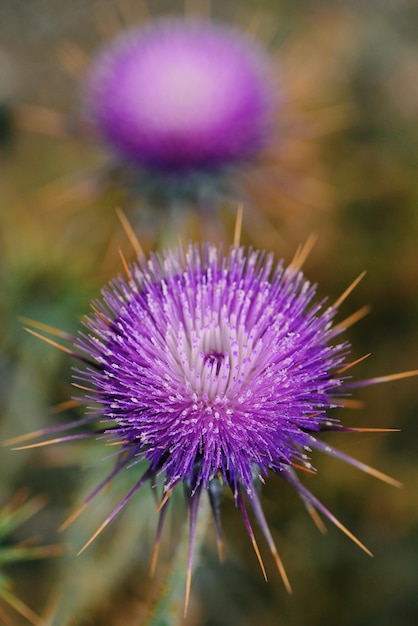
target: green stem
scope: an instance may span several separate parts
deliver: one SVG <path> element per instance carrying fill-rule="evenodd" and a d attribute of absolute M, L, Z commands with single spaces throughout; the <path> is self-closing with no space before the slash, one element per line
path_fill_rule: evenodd
<path fill-rule="evenodd" d="M 182 624 L 184 620 L 185 606 L 185 599 L 187 580 L 187 566 L 189 547 L 189 531 L 187 522 L 185 522 L 180 541 L 165 580 L 160 594 L 152 609 L 152 614 L 146 623 L 146 626 L 176 626 Z M 205 494 L 201 494 L 203 495 L 199 508 L 196 530 L 193 565 L 194 571 L 198 563 L 206 532 L 211 515 L 209 501 Z"/>

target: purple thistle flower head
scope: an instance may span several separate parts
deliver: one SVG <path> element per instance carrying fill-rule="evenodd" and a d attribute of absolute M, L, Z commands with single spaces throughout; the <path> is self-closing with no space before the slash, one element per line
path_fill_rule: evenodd
<path fill-rule="evenodd" d="M 144 461 L 148 467 L 100 527 L 100 533 L 147 480 L 163 487 L 156 544 L 158 547 L 171 492 L 180 482 L 185 486 L 190 506 L 190 532 L 189 573 L 191 569 L 197 515 L 202 494 L 208 493 L 219 543 L 221 547 L 220 497 L 225 486 L 231 490 L 264 571 L 247 512 L 246 501 L 252 509 L 278 565 L 286 587 L 291 589 L 263 513 L 258 488 L 270 473 L 276 473 L 293 486 L 315 521 L 317 510 L 368 551 L 303 484 L 295 470 L 315 471 L 310 460 L 311 449 L 320 450 L 390 483 L 397 484 L 393 479 L 322 442 L 319 435 L 323 430 L 360 431 L 342 425 L 328 410 L 340 405 L 349 388 L 418 373 L 414 372 L 352 383 L 346 372 L 351 365 L 344 363 L 351 346 L 345 341 L 337 341 L 343 326 L 332 324 L 339 303 L 329 306 L 315 302 L 315 287 L 304 278 L 296 261 L 286 269 L 282 261 L 275 266 L 271 255 L 233 246 L 227 253 L 209 244 L 143 257 L 130 267 L 127 278 L 119 277 L 106 286 L 85 322 L 88 332 L 79 334 L 74 354 L 85 365 L 75 373 L 76 383 L 91 391 L 83 401 L 94 405 L 83 420 L 36 432 L 40 435 L 101 421 L 94 431 L 60 436 L 52 442 L 61 442 L 99 435 L 117 449 L 115 468 L 85 500 L 85 506 L 124 468 Z"/>
<path fill-rule="evenodd" d="M 255 42 L 236 29 L 212 22 L 164 18 L 131 30 L 120 36 L 103 50 L 94 61 L 85 84 L 86 108 L 94 125 L 107 143 L 123 158 L 156 171 L 173 173 L 187 171 L 216 170 L 225 165 L 253 157 L 268 140 L 273 104 L 270 69 L 267 57 Z"/>
<path fill-rule="evenodd" d="M 303 447 L 310 443 L 306 431 L 317 432 L 327 419 L 326 411 L 333 403 L 332 394 L 341 384 L 340 377 L 330 374 L 340 364 L 349 347 L 344 343 L 330 348 L 329 342 L 336 335 L 329 324 L 335 312 L 331 309 L 318 316 L 319 306 L 310 304 L 315 291 L 298 272 L 285 271 L 281 265 L 272 272 L 272 258 L 234 247 L 225 258 L 213 245 L 152 256 L 148 265 L 132 267 L 132 282 L 119 278 L 103 291 L 103 303 L 95 303 L 99 313 L 86 321 L 90 332 L 78 341 L 76 348 L 92 357 L 99 367 L 87 370 L 82 376 L 96 391 L 101 411 L 113 424 L 113 435 L 132 451 L 148 460 L 153 471 L 165 473 L 167 489 L 179 482 L 189 482 L 193 493 L 201 485 L 206 487 L 219 473 L 236 495 L 241 485 L 249 493 L 253 491 L 254 471 L 266 475 L 270 469 L 278 473 L 304 458 Z"/>

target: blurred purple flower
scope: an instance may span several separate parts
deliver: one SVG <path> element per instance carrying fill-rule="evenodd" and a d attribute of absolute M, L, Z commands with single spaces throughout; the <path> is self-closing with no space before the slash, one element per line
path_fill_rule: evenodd
<path fill-rule="evenodd" d="M 292 485 L 319 526 L 317 511 L 327 517 L 368 553 L 366 549 L 300 481 L 295 470 L 315 472 L 309 457 L 313 448 L 336 457 L 394 485 L 395 480 L 320 441 L 321 430 L 348 431 L 363 430 L 342 426 L 337 418 L 328 415 L 330 409 L 344 404 L 341 398 L 348 395 L 350 388 L 414 374 L 408 373 L 353 383 L 346 372 L 354 363 L 343 363 L 351 348 L 346 341 L 336 341 L 345 324 L 332 325 L 340 303 L 350 291 L 350 287 L 333 306 L 314 302 L 315 287 L 305 280 L 296 259 L 287 269 L 281 262 L 274 267 L 273 256 L 233 246 L 226 255 L 211 243 L 142 258 L 128 269 L 128 278 L 118 277 L 103 290 L 101 300 L 94 303 L 94 313 L 85 319 L 88 332 L 76 337 L 74 355 L 86 365 L 77 371 L 75 380 L 88 394 L 82 401 L 95 404 L 83 420 L 37 432 L 38 436 L 101 421 L 96 430 L 61 436 L 38 445 L 99 436 L 118 448 L 116 467 L 88 497 L 76 515 L 124 468 L 145 461 L 148 467 L 85 547 L 102 531 L 146 481 L 163 485 L 156 544 L 158 548 L 171 492 L 180 482 L 185 486 L 190 505 L 190 532 L 189 573 L 191 569 L 197 516 L 201 496 L 206 492 L 211 504 L 221 557 L 223 549 L 219 504 L 224 485 L 230 488 L 243 519 L 265 575 L 264 569 L 246 509 L 246 500 L 252 509 L 275 558 L 287 589 L 291 589 L 261 507 L 259 488 L 272 471 Z"/>
<path fill-rule="evenodd" d="M 104 48 L 92 65 L 85 83 L 86 108 L 92 122 L 107 143 L 123 158 L 159 172 L 175 172 L 217 170 L 222 166 L 252 158 L 269 139 L 273 110 L 273 99 L 269 60 L 255 41 L 236 29 L 212 22 L 164 18 L 126 32 Z"/>

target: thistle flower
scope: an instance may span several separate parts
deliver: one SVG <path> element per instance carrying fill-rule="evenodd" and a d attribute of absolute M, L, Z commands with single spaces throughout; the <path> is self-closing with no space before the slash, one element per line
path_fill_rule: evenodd
<path fill-rule="evenodd" d="M 272 97 L 267 57 L 254 41 L 236 29 L 212 22 L 164 18 L 124 33 L 106 47 L 92 63 L 85 85 L 86 108 L 92 123 L 108 145 L 123 158 L 159 173 L 216 170 L 226 165 L 252 158 L 268 140 L 272 111 Z"/>
<path fill-rule="evenodd" d="M 171 244 L 169 233 L 181 230 L 189 238 L 224 240 L 225 211 L 241 202 L 247 207 L 244 227 L 255 247 L 274 247 L 278 241 L 288 242 L 287 234 L 300 224 L 300 208 L 308 209 L 303 215 L 309 231 L 315 230 L 316 210 L 332 206 L 333 191 L 324 168 L 322 136 L 348 125 L 351 107 L 340 103 L 341 72 L 336 80 L 335 69 L 349 36 L 341 37 L 341 23 L 347 26 L 344 16 L 335 15 L 331 22 L 315 17 L 284 45 L 286 26 L 276 38 L 276 16 L 265 14 L 251 17 L 239 11 L 236 26 L 203 17 L 149 17 L 137 27 L 129 10 L 120 17 L 120 3 L 105 19 L 119 35 L 106 42 L 93 59 L 77 41 L 66 40 L 58 46 L 56 61 L 62 71 L 78 82 L 79 104 L 69 115 L 40 106 L 19 106 L 16 111 L 17 127 L 66 140 L 70 137 L 81 142 L 73 171 L 40 189 L 40 203 L 47 208 L 93 208 L 97 199 L 102 224 L 106 206 L 123 205 L 149 248 Z M 100 143 L 103 150 L 92 154 L 89 148 Z"/>
<path fill-rule="evenodd" d="M 184 484 L 188 497 L 190 513 L 190 543 L 188 565 L 188 598 L 197 518 L 201 498 L 206 492 L 212 509 L 221 557 L 223 548 L 219 501 L 224 488 L 230 488 L 265 574 L 264 568 L 246 508 L 250 506 L 275 558 L 287 590 L 290 585 L 265 518 L 258 491 L 270 473 L 276 473 L 293 487 L 318 525 L 317 511 L 330 520 L 367 552 L 368 551 L 301 482 L 295 470 L 314 472 L 309 453 L 314 449 L 336 457 L 393 485 L 398 482 L 321 441 L 320 432 L 364 430 L 346 427 L 329 414 L 354 387 L 415 374 L 411 372 L 354 383 L 345 372 L 354 364 L 345 362 L 351 349 L 347 341 L 337 339 L 358 314 L 337 325 L 333 323 L 339 306 L 358 280 L 331 306 L 315 302 L 315 286 L 308 282 L 299 269 L 304 253 L 300 252 L 288 268 L 281 262 L 274 266 L 273 256 L 235 246 L 226 254 L 211 244 L 152 255 L 148 261 L 143 256 L 127 269 L 127 278 L 119 277 L 102 290 L 102 299 L 93 304 L 94 313 L 85 319 L 86 330 L 75 339 L 75 349 L 65 349 L 85 364 L 75 372 L 75 383 L 88 394 L 83 400 L 91 407 L 83 420 L 37 432 L 37 436 L 98 422 L 96 430 L 66 435 L 31 445 L 42 445 L 96 436 L 119 449 L 114 469 L 88 497 L 72 519 L 124 468 L 145 461 L 148 467 L 84 547 L 88 546 L 146 482 L 163 485 L 156 542 L 156 554 L 171 494 L 176 485 Z"/>

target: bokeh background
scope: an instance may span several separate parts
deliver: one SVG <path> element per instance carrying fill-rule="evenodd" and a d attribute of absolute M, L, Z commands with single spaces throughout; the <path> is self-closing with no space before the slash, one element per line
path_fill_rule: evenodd
<path fill-rule="evenodd" d="M 372 356 L 356 368 L 357 377 L 369 377 L 418 368 L 418 126 L 418 68 L 416 38 L 418 11 L 413 1 L 247 1 L 213 4 L 211 13 L 249 29 L 269 46 L 283 86 L 283 138 L 274 168 L 262 163 L 246 172 L 243 242 L 270 249 L 289 261 L 298 245 L 314 231 L 319 239 L 304 267 L 307 277 L 318 284 L 319 295 L 335 299 L 363 269 L 369 273 L 342 308 L 341 319 L 368 303 L 371 313 L 349 331 L 354 358 L 371 351 Z M 71 358 L 26 334 L 20 317 L 31 318 L 74 333 L 104 282 L 120 271 L 119 246 L 130 259 L 134 255 L 113 209 L 126 198 L 115 183 L 100 186 L 90 175 L 104 162 L 101 149 L 71 135 L 71 122 L 78 103 L 78 76 L 85 59 L 125 21 L 147 19 L 159 13 L 185 14 L 185 2 L 152 3 L 81 0 L 2 0 L 0 7 L 0 385 L 0 438 L 5 440 L 78 414 L 76 408 L 60 413 L 56 407 L 71 397 Z M 357 397 L 364 405 L 340 415 L 347 425 L 400 428 L 400 433 L 327 436 L 333 444 L 400 480 L 404 486 L 398 491 L 332 459 L 313 457 L 319 475 L 305 479 L 314 492 L 376 555 L 370 559 L 333 527 L 323 537 L 313 525 L 295 494 L 275 476 L 271 478 L 263 491 L 265 510 L 295 591 L 288 597 L 261 538 L 270 581 L 265 585 L 243 525 L 231 499 L 226 496 L 223 509 L 227 563 L 219 565 L 211 528 L 195 573 L 187 625 L 225 626 L 230 625 L 312 626 L 325 623 L 346 626 L 412 626 L 418 619 L 417 382 L 410 379 L 362 390 Z M 59 536 L 56 529 L 105 473 L 102 447 L 94 442 L 18 452 L 2 447 L 0 459 L 0 507 L 20 488 L 48 497 L 47 505 L 6 539 L 10 545 L 34 536 L 41 544 L 64 543 L 65 553 L 61 558 L 10 565 L 7 570 L 17 594 L 52 626 L 131 626 L 150 623 L 153 607 L 159 602 L 186 509 L 179 493 L 165 535 L 159 568 L 153 581 L 147 577 L 157 515 L 150 489 L 144 489 L 96 543 L 80 557 L 74 556 L 132 482 L 128 471 L 71 526 Z M 146 251 L 158 241 L 150 214 L 138 235 Z M 233 216 L 226 207 L 218 237 L 232 240 Z M 204 11 L 209 2 L 186 2 L 186 11 Z M 33 116 L 33 106 L 55 111 L 54 116 Z M 9 610 L 11 625 L 28 623 Z M 187 226 L 201 239 L 205 229 Z"/>

